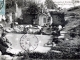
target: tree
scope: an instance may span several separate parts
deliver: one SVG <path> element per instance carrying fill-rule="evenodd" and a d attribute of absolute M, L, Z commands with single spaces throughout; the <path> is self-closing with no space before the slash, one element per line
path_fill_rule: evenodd
<path fill-rule="evenodd" d="M 27 12 L 32 15 L 34 14 L 38 14 L 39 12 L 39 8 L 36 3 L 32 2 L 31 1 L 28 7 Z"/>
<path fill-rule="evenodd" d="M 6 0 L 6 9 L 10 10 L 12 10 L 10 9 L 15 10 L 16 6 L 16 2 L 17 3 L 19 7 L 23 7 L 23 0 Z"/>
<path fill-rule="evenodd" d="M 57 8 L 57 5 L 51 0 L 47 0 L 45 1 L 45 5 L 46 5 L 48 9 L 53 9 Z"/>
<path fill-rule="evenodd" d="M 6 0 L 6 9 L 9 9 L 15 7 L 15 1 L 13 0 Z"/>
<path fill-rule="evenodd" d="M 23 11 L 24 14 L 22 14 L 27 16 L 28 15 L 32 17 L 31 22 L 32 20 L 32 25 L 35 19 L 37 19 L 38 15 L 40 12 L 40 8 L 39 8 L 37 3 L 33 2 L 29 1 L 31 2 L 28 2 L 28 8 L 25 9 L 25 11 Z M 25 12 L 26 13 L 24 13 L 24 12 Z M 26 17 L 25 16 L 25 18 L 26 18 Z"/>

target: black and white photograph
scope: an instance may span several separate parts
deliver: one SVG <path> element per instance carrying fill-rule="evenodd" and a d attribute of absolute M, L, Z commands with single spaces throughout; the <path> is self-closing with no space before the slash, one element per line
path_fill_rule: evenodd
<path fill-rule="evenodd" d="M 80 0 L 0 0 L 0 60 L 69 60 L 76 60 L 80 59 Z"/>

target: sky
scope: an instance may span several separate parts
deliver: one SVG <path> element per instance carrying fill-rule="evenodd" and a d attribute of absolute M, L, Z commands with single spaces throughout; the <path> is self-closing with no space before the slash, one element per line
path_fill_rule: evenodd
<path fill-rule="evenodd" d="M 80 0 L 73 0 L 75 2 L 73 6 L 72 0 L 57 0 L 53 0 L 54 3 L 58 5 L 57 6 L 62 8 L 66 8 L 66 9 L 71 7 L 80 5 Z M 40 3 L 44 3 L 46 1 L 44 0 L 35 0 L 38 1 Z"/>

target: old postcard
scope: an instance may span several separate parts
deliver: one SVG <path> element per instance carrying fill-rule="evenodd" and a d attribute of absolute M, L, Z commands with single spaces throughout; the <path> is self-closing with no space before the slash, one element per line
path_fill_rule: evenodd
<path fill-rule="evenodd" d="M 66 59 L 80 59 L 80 0 L 0 0 L 0 60 L 51 60 Z"/>

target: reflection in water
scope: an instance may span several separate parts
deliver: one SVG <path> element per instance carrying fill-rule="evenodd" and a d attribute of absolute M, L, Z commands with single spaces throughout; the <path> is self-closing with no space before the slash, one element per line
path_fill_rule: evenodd
<path fill-rule="evenodd" d="M 44 47 L 43 45 L 49 41 L 50 37 L 51 36 L 41 35 L 37 35 L 38 40 L 39 38 L 39 42 L 38 47 L 32 52 L 39 52 L 43 53 L 47 52 L 52 48 L 48 47 Z M 24 51 L 20 46 L 20 38 L 21 38 L 23 34 L 18 34 L 8 33 L 10 34 L 6 34 L 8 35 L 6 36 L 12 44 L 12 48 L 15 49 L 19 50 Z M 31 36 L 30 34 L 29 36 Z M 33 45 L 33 47 L 34 47 L 34 46 Z"/>

